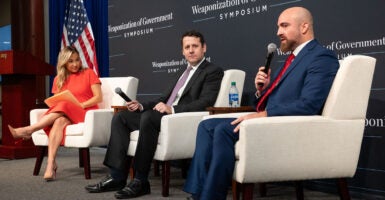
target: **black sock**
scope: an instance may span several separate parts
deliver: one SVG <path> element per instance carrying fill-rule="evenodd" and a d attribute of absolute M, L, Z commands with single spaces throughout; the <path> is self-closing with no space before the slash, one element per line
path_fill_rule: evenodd
<path fill-rule="evenodd" d="M 124 182 L 127 178 L 127 174 L 124 171 L 114 168 L 110 168 L 110 173 L 112 178 L 117 181 L 123 181 L 124 179 Z"/>
<path fill-rule="evenodd" d="M 141 181 L 141 182 L 145 182 L 148 181 L 148 173 L 143 173 L 136 171 L 135 175 L 135 179 L 137 179 Z"/>

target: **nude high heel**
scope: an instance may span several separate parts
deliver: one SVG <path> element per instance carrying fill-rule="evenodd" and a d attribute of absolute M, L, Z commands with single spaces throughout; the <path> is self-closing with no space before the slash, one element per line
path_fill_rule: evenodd
<path fill-rule="evenodd" d="M 57 168 L 58 168 L 56 164 L 55 164 L 52 170 L 52 174 L 48 175 L 46 174 L 48 173 L 45 173 L 43 178 L 44 178 L 45 181 L 48 182 L 52 181 L 56 179 L 56 174 Z"/>
<path fill-rule="evenodd" d="M 9 130 L 11 133 L 14 139 L 19 139 L 15 141 L 15 144 L 18 144 L 25 140 L 27 140 L 31 139 L 31 134 L 30 136 L 26 130 L 22 131 L 20 130 L 24 128 L 18 128 L 16 129 L 9 125 L 8 126 Z M 19 133 L 17 132 L 20 131 Z"/>

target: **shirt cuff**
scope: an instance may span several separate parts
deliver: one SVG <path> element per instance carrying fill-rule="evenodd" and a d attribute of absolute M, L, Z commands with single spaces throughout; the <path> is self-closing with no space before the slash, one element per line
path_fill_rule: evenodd
<path fill-rule="evenodd" d="M 139 109 L 141 113 L 144 109 L 142 104 L 139 104 Z"/>
<path fill-rule="evenodd" d="M 171 106 L 171 113 L 174 114 L 175 114 L 175 111 L 173 106 Z"/>

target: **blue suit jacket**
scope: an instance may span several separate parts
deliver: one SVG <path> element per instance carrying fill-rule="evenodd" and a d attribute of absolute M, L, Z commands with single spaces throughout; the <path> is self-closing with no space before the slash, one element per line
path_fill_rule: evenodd
<path fill-rule="evenodd" d="M 276 87 L 272 92 L 267 100 L 266 109 L 268 116 L 310 115 L 320 114 L 321 111 L 328 95 L 334 78 L 339 67 L 339 63 L 334 52 L 323 47 L 316 40 L 312 40 L 303 48 L 295 58 L 285 73 Z M 280 70 L 279 68 L 271 80 L 273 81 Z M 257 104 L 258 99 L 256 101 Z"/>

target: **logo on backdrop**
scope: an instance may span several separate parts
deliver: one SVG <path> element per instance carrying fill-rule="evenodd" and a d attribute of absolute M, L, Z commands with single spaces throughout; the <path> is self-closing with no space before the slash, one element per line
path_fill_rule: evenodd
<path fill-rule="evenodd" d="M 382 51 L 378 51 L 378 48 L 383 47 L 385 46 L 385 36 L 382 36 L 382 38 L 377 38 L 361 40 L 353 41 L 345 41 L 337 40 L 339 41 L 334 41 L 324 46 L 327 48 L 337 53 L 338 59 L 342 59 L 347 56 L 355 54 L 364 54 L 368 55 L 380 53 L 385 53 Z"/>
<path fill-rule="evenodd" d="M 365 121 L 365 126 L 368 127 L 385 127 L 385 116 L 382 118 L 366 118 Z"/>
<path fill-rule="evenodd" d="M 268 11 L 268 4 L 260 4 L 258 0 L 226 0 L 224 1 L 216 1 L 216 3 L 203 5 L 192 5 L 191 10 L 192 8 L 192 14 L 200 17 L 192 21 L 195 23 L 210 20 L 216 20 L 221 21 L 233 19 L 241 17 L 264 13 Z"/>
<path fill-rule="evenodd" d="M 164 61 L 154 61 L 150 64 L 152 64 L 153 72 L 154 73 L 164 72 L 169 74 L 178 72 L 181 70 L 185 70 L 187 65 L 187 60 L 183 58 L 184 59 L 178 60 Z M 211 58 L 210 57 L 206 57 L 206 60 L 210 62 L 211 60 Z"/>
<path fill-rule="evenodd" d="M 128 38 L 151 34 L 152 34 L 158 30 L 169 28 L 170 28 L 174 25 L 170 22 L 172 22 L 174 18 L 173 16 L 173 12 L 171 12 L 164 15 L 153 17 L 141 17 L 138 19 L 134 20 L 130 20 L 127 22 L 122 22 L 122 24 L 114 26 L 110 25 L 108 27 L 108 32 L 111 33 L 123 32 L 123 36 L 124 38 Z M 146 26 L 145 28 L 142 26 Z"/>

